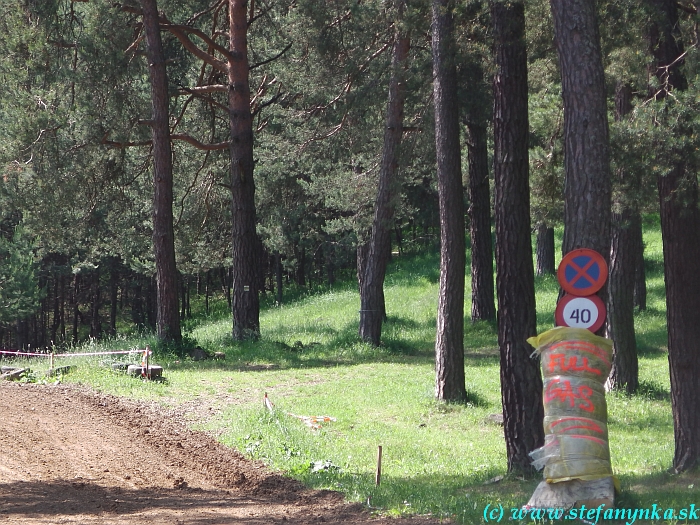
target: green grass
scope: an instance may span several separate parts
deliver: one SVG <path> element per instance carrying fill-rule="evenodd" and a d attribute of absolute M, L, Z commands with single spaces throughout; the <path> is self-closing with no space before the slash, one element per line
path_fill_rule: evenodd
<path fill-rule="evenodd" d="M 313 487 L 340 490 L 351 500 L 361 502 L 388 515 L 425 514 L 454 517 L 461 523 L 481 523 L 486 504 L 516 507 L 525 504 L 539 480 L 508 476 L 496 483 L 485 482 L 506 473 L 506 457 L 502 428 L 488 421 L 488 415 L 500 412 L 499 357 L 494 324 L 465 322 L 465 370 L 470 402 L 463 405 L 438 403 L 434 399 L 434 349 L 438 264 L 437 254 L 429 253 L 394 259 L 387 277 L 386 298 L 389 320 L 383 328 L 383 345 L 377 349 L 357 341 L 359 299 L 355 283 L 348 281 L 331 289 L 290 293 L 281 307 L 267 303 L 261 314 L 262 340 L 238 344 L 230 338 L 231 322 L 224 301 L 214 302 L 208 316 L 189 322 L 190 336 L 209 351 L 225 351 L 227 360 L 198 362 L 160 355 L 167 380 L 147 383 L 105 370 L 99 359 L 79 360 L 78 370 L 62 379 L 120 395 L 177 408 L 194 428 L 211 432 L 224 442 Z M 693 486 L 700 486 L 697 474 L 668 475 L 673 455 L 673 428 L 670 405 L 661 245 L 658 222 L 652 218 L 645 225 L 649 308 L 636 316 L 640 364 L 641 391 L 635 397 L 613 392 L 608 398 L 610 444 L 614 470 L 622 484 L 619 506 L 683 507 L 693 502 Z M 551 328 L 558 287 L 554 276 L 536 278 L 538 330 Z M 153 343 L 152 338 L 141 336 L 92 346 L 123 349 Z M 314 432 L 293 415 L 336 417 Z M 373 483 L 378 445 L 383 447 L 382 485 Z M 276 405 L 272 413 L 264 408 L 262 402 L 265 392 Z"/>

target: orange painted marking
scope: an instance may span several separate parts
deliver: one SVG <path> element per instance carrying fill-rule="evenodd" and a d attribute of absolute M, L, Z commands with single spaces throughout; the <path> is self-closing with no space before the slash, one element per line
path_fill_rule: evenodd
<path fill-rule="evenodd" d="M 580 418 L 572 417 L 566 417 L 560 419 L 556 421 L 551 424 L 552 429 L 557 426 L 563 423 L 570 422 L 582 422 L 582 424 L 574 425 L 566 427 L 559 431 L 564 432 L 575 429 L 585 429 L 604 434 L 604 430 L 597 424 L 594 421 Z"/>

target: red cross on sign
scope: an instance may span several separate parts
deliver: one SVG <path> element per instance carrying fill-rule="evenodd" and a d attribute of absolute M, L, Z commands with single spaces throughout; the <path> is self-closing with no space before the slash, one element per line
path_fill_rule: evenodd
<path fill-rule="evenodd" d="M 567 293 L 580 297 L 589 296 L 601 289 L 608 277 L 608 267 L 603 257 L 597 252 L 593 250 L 584 248 L 571 251 L 564 256 L 558 268 L 557 277 L 561 286 Z"/>

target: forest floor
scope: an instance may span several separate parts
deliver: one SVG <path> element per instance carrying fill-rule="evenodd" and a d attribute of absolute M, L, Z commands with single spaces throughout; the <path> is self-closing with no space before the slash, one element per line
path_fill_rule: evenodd
<path fill-rule="evenodd" d="M 440 523 L 430 518 L 394 519 L 373 517 L 361 504 L 347 504 L 339 493 L 305 488 L 302 484 L 270 471 L 262 463 L 251 461 L 206 434 L 189 430 L 172 414 L 154 404 L 137 403 L 80 387 L 3 383 L 0 387 L 0 523 L 150 524 L 303 524 L 317 523 L 344 524 L 424 525 Z"/>

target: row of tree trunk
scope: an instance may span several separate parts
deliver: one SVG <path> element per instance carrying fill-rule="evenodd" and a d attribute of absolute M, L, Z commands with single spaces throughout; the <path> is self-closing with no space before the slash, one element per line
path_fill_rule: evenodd
<path fill-rule="evenodd" d="M 534 276 L 530 239 L 528 169 L 527 66 L 523 1 L 491 1 L 497 71 L 494 78 L 494 155 L 497 295 L 502 397 L 509 469 L 529 468 L 528 452 L 542 444 L 541 380 L 537 364 L 527 358 L 526 337 L 535 333 Z M 561 75 L 564 106 L 565 168 L 563 253 L 585 246 L 598 252 L 611 262 L 611 294 L 605 287 L 598 293 L 611 309 L 607 331 L 616 338 L 615 365 L 611 381 L 633 391 L 636 387 L 635 348 L 632 316 L 637 255 L 639 212 L 631 206 L 623 206 L 619 214 L 611 215 L 610 155 L 604 74 L 595 4 L 584 0 L 550 0 Z M 447 400 L 464 400 L 463 329 L 465 247 L 454 36 L 451 0 L 432 0 L 433 83 L 441 252 L 436 344 L 436 397 Z M 700 415 L 693 401 L 699 379 L 691 350 L 700 338 L 700 278 L 695 266 L 700 254 L 697 180 L 679 160 L 668 175 L 658 178 L 666 275 L 672 396 L 676 426 L 676 469 L 692 468 L 700 456 Z M 256 338 L 259 332 L 259 286 L 252 150 L 246 0 L 228 0 L 230 51 L 218 49 L 227 59 L 220 62 L 196 47 L 186 35 L 173 31 L 187 49 L 227 75 L 230 125 L 231 181 L 233 228 L 233 338 Z M 372 232 L 366 250 L 358 250 L 358 278 L 361 292 L 360 337 L 378 346 L 385 312 L 383 284 L 390 247 L 389 232 L 396 191 L 396 152 L 401 141 L 403 97 L 401 75 L 408 49 L 408 36 L 396 30 L 383 158 Z M 165 173 L 170 154 L 162 150 L 159 169 L 158 143 L 169 145 L 166 102 L 156 107 L 166 85 L 155 0 L 142 0 L 144 24 L 147 28 L 154 105 L 155 209 L 162 198 L 172 205 L 171 173 Z M 650 33 L 650 47 L 662 85 L 683 90 L 687 84 L 677 65 L 683 50 L 677 39 L 677 5 L 671 0 L 648 0 L 656 19 Z M 158 335 L 165 339 L 180 339 L 173 251 L 168 229 L 155 225 L 161 210 L 167 223 L 167 206 L 154 211 L 154 242 L 158 272 Z M 474 318 L 491 318 L 493 313 L 481 300 L 489 287 L 486 268 L 472 273 L 477 294 L 472 311 Z M 470 156 L 477 171 L 483 158 L 483 122 L 469 118 Z M 542 260 L 538 273 L 551 269 L 551 231 L 542 231 Z M 483 173 L 475 172 L 470 192 L 473 205 L 485 202 Z M 486 229 L 486 212 L 475 207 L 470 213 L 474 228 Z M 474 237 L 479 264 L 487 264 L 482 237 Z M 626 109 L 623 91 L 619 91 L 618 117 L 623 119 Z M 618 172 L 620 183 L 629 175 Z M 398 27 L 404 6 L 400 1 Z"/>

